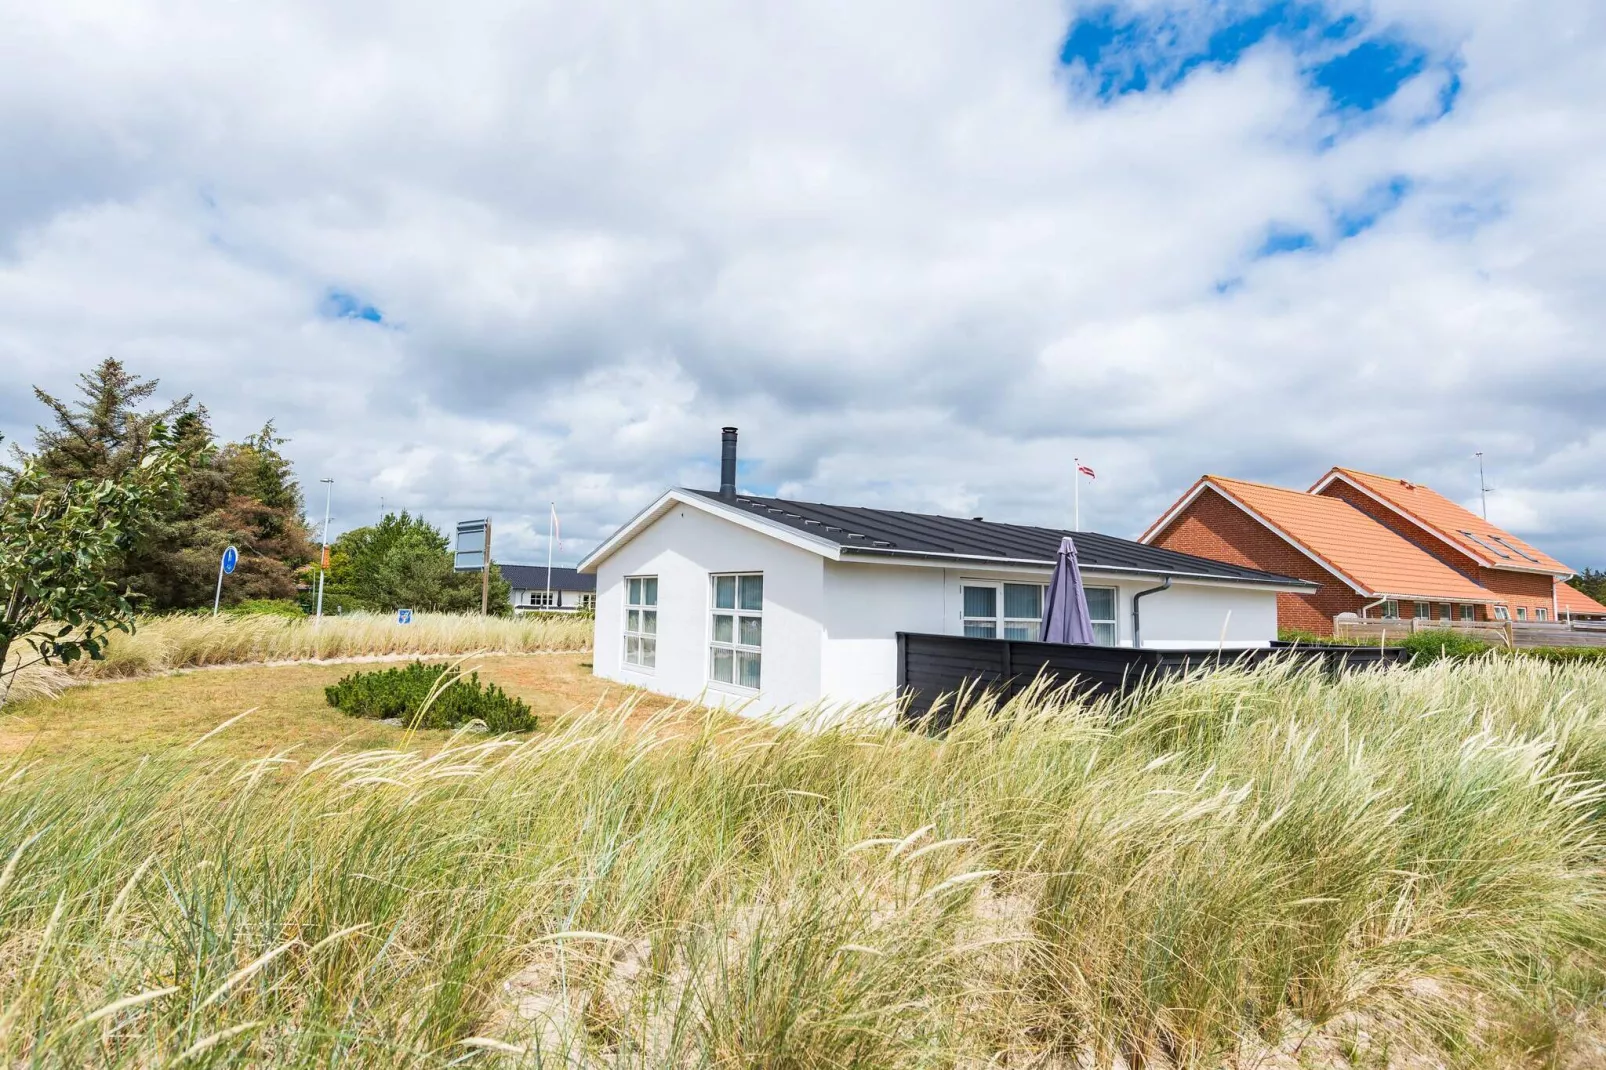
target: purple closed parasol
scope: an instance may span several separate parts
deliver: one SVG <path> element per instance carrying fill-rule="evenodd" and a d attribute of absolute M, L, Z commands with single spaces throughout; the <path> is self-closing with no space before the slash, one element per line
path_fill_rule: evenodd
<path fill-rule="evenodd" d="M 1054 571 L 1046 593 L 1039 641 L 1058 643 L 1094 645 L 1094 638 L 1076 551 L 1072 538 L 1067 536 L 1062 539 Z"/>

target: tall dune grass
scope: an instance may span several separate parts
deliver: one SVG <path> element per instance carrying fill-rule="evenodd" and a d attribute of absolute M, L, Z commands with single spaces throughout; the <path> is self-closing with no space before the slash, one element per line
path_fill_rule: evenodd
<path fill-rule="evenodd" d="M 1281 666 L 1160 685 L 1120 709 L 1038 692 L 971 715 L 944 739 L 865 726 L 810 733 L 719 718 L 634 734 L 604 715 L 523 742 L 460 740 L 439 753 L 281 753 L 243 764 L 208 750 L 140 763 L 0 766 L 0 1060 L 7 1065 L 543 1066 L 916 1067 L 1544 1065 L 1597 1025 L 1606 937 L 1601 825 L 1606 821 L 1606 670 L 1496 661 L 1327 679 Z"/>
<path fill-rule="evenodd" d="M 54 693 L 68 679 L 112 679 L 138 676 L 176 669 L 233 664 L 396 655 L 451 655 L 475 652 L 520 653 L 588 650 L 591 644 L 591 620 L 526 617 L 500 618 L 474 615 L 418 614 L 410 625 L 398 625 L 393 617 L 374 614 L 351 614 L 325 617 L 321 623 L 270 616 L 228 616 L 180 615 L 142 619 L 133 635 L 114 634 L 102 661 L 83 660 L 64 667 L 67 677 L 38 668 L 23 671 L 13 696 Z"/>

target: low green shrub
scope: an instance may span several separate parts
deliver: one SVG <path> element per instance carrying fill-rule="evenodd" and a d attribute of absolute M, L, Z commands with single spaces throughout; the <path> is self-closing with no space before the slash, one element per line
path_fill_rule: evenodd
<path fill-rule="evenodd" d="M 1413 633 L 1391 641 L 1389 645 L 1411 651 L 1413 655 L 1412 664 L 1425 664 L 1444 658 L 1463 659 L 1483 655 L 1493 649 L 1490 644 L 1474 636 L 1448 629 L 1434 629 Z"/>
<path fill-rule="evenodd" d="M 1606 663 L 1606 647 L 1542 647 L 1538 648 L 1519 649 L 1516 653 L 1521 656 L 1554 663 L 1595 662 Z"/>
<path fill-rule="evenodd" d="M 250 599 L 226 608 L 224 612 L 231 616 L 241 617 L 248 616 L 269 616 L 300 620 L 307 615 L 299 603 L 292 599 Z"/>
<path fill-rule="evenodd" d="M 431 703 L 430 696 L 448 667 L 415 662 L 404 667 L 351 674 L 325 689 L 328 703 L 351 716 L 377 719 L 398 718 L 411 727 L 430 728 L 456 728 L 478 719 L 494 732 L 523 732 L 535 730 L 538 722 L 525 702 L 509 695 L 496 684 L 480 684 L 477 673 L 452 681 L 439 690 Z"/>

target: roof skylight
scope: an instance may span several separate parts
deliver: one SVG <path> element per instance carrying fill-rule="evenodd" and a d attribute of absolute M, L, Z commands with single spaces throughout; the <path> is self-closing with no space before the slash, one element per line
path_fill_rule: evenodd
<path fill-rule="evenodd" d="M 1495 546 L 1491 545 L 1478 536 L 1471 532 L 1463 529 L 1458 532 L 1479 546 L 1489 551 L 1499 557 L 1509 560 L 1511 559 L 1511 555 Z"/>

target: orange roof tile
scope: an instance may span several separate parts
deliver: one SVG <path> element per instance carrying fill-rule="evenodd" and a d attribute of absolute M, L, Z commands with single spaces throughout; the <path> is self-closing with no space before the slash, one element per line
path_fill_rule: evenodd
<path fill-rule="evenodd" d="M 1606 615 L 1606 606 L 1578 590 L 1559 580 L 1556 587 L 1558 611 L 1562 614 L 1581 615 Z"/>
<path fill-rule="evenodd" d="M 1346 502 L 1339 499 L 1223 477 L 1207 476 L 1203 481 L 1264 520 L 1305 551 L 1374 597 L 1385 595 L 1432 600 L 1487 602 L 1496 600 L 1492 594 Z"/>
<path fill-rule="evenodd" d="M 1316 486 L 1321 486 L 1336 476 L 1341 476 L 1407 515 L 1459 550 L 1489 567 L 1550 572 L 1571 576 L 1571 568 L 1425 486 L 1398 479 L 1336 466 Z"/>

